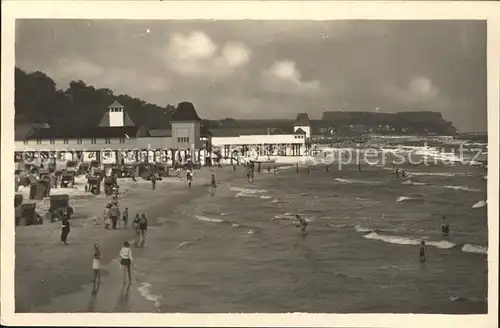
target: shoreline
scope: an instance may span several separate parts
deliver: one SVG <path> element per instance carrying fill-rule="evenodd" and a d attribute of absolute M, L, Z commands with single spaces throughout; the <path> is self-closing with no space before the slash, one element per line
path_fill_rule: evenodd
<path fill-rule="evenodd" d="M 223 168 L 203 168 L 195 172 L 192 188 L 188 189 L 185 180 L 180 178 L 169 178 L 157 183 L 156 191 L 152 191 L 150 183 L 139 183 L 120 198 L 121 209 L 129 207 L 129 229 L 105 230 L 102 225 L 102 214 L 96 217 L 89 211 L 71 220 L 71 231 L 68 239 L 69 245 L 61 245 L 59 239 L 60 228 L 58 223 L 45 223 L 40 226 L 23 227 L 17 230 L 15 238 L 16 248 L 15 309 L 16 313 L 29 313 L 39 308 L 49 307 L 52 300 L 66 294 L 79 298 L 80 293 L 90 293 L 88 289 L 92 279 L 91 262 L 94 242 L 99 242 L 101 249 L 101 261 L 103 284 L 108 284 L 108 280 L 117 274 L 111 267 L 124 240 L 134 239 L 134 232 L 131 225 L 136 212 L 154 212 L 154 208 L 167 206 L 173 209 L 200 196 L 204 192 L 203 188 L 210 183 L 210 173 L 213 169 L 219 183 L 224 183 L 236 174 L 231 170 Z M 107 198 L 93 198 L 81 207 L 93 208 L 94 212 L 102 213 Z M 150 227 L 154 229 L 158 223 L 153 215 L 148 217 Z M 117 285 L 113 283 L 108 287 L 116 289 Z M 135 253 L 140 256 L 140 251 Z M 121 286 L 121 275 L 119 279 Z"/>

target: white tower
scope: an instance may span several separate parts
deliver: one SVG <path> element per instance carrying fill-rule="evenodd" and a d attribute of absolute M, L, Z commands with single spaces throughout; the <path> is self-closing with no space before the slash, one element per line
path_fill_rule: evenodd
<path fill-rule="evenodd" d="M 125 119 L 124 106 L 119 103 L 118 101 L 114 101 L 108 108 L 109 118 L 109 126 L 112 127 L 123 127 L 124 125 Z"/>

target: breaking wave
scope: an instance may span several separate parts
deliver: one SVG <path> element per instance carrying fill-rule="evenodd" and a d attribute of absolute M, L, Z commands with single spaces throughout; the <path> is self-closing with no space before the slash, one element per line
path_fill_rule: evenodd
<path fill-rule="evenodd" d="M 224 220 L 215 218 L 211 218 L 204 216 L 199 215 L 195 215 L 195 216 L 198 220 L 208 222 L 219 223 L 224 222 Z"/>
<path fill-rule="evenodd" d="M 448 186 L 444 186 L 444 188 L 457 190 L 468 191 L 474 192 L 478 192 L 482 191 L 480 189 L 470 188 L 469 188 L 465 186 L 458 186 L 446 185 Z"/>
<path fill-rule="evenodd" d="M 421 243 L 421 239 L 412 238 L 408 237 L 396 236 L 385 235 L 381 235 L 375 232 L 372 232 L 363 236 L 363 238 L 382 241 L 387 243 L 405 245 L 418 245 Z M 448 249 L 452 248 L 457 245 L 448 241 L 442 240 L 440 241 L 426 241 L 426 245 L 435 247 L 441 249 Z"/>
<path fill-rule="evenodd" d="M 472 204 L 472 208 L 481 208 L 487 205 L 487 201 L 483 200 L 482 200 L 480 201 L 479 201 L 473 205 Z"/>
<path fill-rule="evenodd" d="M 376 181 L 369 181 L 361 180 L 351 179 L 335 178 L 334 180 L 338 182 L 350 184 L 377 184 L 380 182 Z"/>
<path fill-rule="evenodd" d="M 410 179 L 408 180 L 407 180 L 401 183 L 402 184 L 407 185 L 424 186 L 428 185 L 428 183 L 417 182 Z"/>

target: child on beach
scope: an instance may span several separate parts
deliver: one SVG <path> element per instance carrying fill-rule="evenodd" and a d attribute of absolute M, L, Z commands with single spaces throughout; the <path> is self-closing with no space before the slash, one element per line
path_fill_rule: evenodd
<path fill-rule="evenodd" d="M 425 263 L 426 261 L 426 250 L 425 241 L 421 241 L 420 248 L 420 261 L 421 263 Z"/>
<path fill-rule="evenodd" d="M 188 183 L 188 187 L 191 188 L 191 186 L 193 178 L 193 172 L 189 169 L 187 172 L 186 176 L 187 178 Z"/>
<path fill-rule="evenodd" d="M 100 283 L 100 251 L 99 246 L 96 242 L 94 245 L 94 249 L 93 262 L 92 266 L 94 273 L 94 279 L 91 281 L 95 283 Z"/>
<path fill-rule="evenodd" d="M 128 241 L 124 241 L 124 245 L 120 250 L 119 255 L 120 259 L 120 263 L 123 271 L 123 284 L 126 284 L 126 278 L 128 275 L 128 280 L 130 284 L 131 282 L 131 266 L 133 258 L 132 257 L 132 252 Z"/>
<path fill-rule="evenodd" d="M 122 218 L 124 225 L 125 230 L 128 226 L 128 208 L 125 208 L 125 209 L 122 215 Z"/>

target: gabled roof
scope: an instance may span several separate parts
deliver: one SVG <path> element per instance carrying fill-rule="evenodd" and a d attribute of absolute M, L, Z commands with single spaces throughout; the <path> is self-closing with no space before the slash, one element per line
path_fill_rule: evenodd
<path fill-rule="evenodd" d="M 99 124 L 97 125 L 100 127 L 109 127 L 110 122 L 109 117 L 109 112 L 105 112 L 103 115 L 101 120 Z M 135 126 L 136 126 L 134 122 L 132 120 L 129 115 L 126 111 L 123 111 L 124 119 L 123 125 L 126 127 Z"/>
<path fill-rule="evenodd" d="M 135 126 L 133 127 L 98 127 L 77 129 L 43 128 L 36 131 L 29 137 L 30 140 L 37 139 L 75 139 L 80 138 L 84 139 L 93 138 L 124 138 L 128 137 L 133 138 L 137 137 L 140 131 L 145 137 L 149 136 L 149 131 Z"/>
<path fill-rule="evenodd" d="M 124 106 L 120 104 L 116 99 L 112 104 L 107 107 L 110 108 L 123 108 Z"/>
<path fill-rule="evenodd" d="M 297 116 L 295 121 L 293 125 L 296 126 L 310 126 L 311 124 L 307 113 L 299 113 Z"/>
<path fill-rule="evenodd" d="M 196 111 L 192 103 L 188 102 L 183 102 L 179 103 L 171 120 L 171 122 L 181 122 L 185 121 L 186 122 L 201 121 L 201 120 Z"/>
<path fill-rule="evenodd" d="M 294 133 L 295 134 L 306 134 L 306 133 L 302 128 L 298 128 Z"/>

